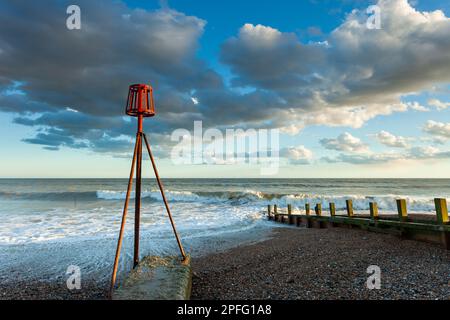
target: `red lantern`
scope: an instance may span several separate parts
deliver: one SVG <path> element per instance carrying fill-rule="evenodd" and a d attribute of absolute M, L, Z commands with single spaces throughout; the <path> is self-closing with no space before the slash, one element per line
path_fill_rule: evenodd
<path fill-rule="evenodd" d="M 142 114 L 142 117 L 151 117 L 155 116 L 154 102 L 153 97 L 153 90 L 151 86 L 144 84 L 134 84 L 129 87 L 129 91 L 128 96 L 126 108 L 126 114 L 131 116 L 138 117 Z"/>

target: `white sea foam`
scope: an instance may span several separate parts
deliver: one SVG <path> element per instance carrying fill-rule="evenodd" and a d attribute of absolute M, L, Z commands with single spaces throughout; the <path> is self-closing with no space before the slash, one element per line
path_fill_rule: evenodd
<path fill-rule="evenodd" d="M 209 232 L 220 233 L 238 226 L 255 223 L 254 221 L 262 218 L 261 213 L 268 204 L 277 204 L 279 208 L 284 208 L 290 203 L 294 210 L 303 210 L 306 203 L 313 205 L 320 202 L 325 213 L 330 202 L 334 202 L 338 211 L 346 209 L 346 199 L 352 199 L 354 210 L 358 212 L 367 212 L 371 201 L 377 202 L 381 214 L 396 212 L 396 198 L 406 198 L 409 212 L 434 213 L 434 204 L 433 199 L 422 197 L 414 197 L 391 195 L 369 197 L 360 195 L 331 196 L 300 194 L 269 194 L 253 190 L 247 190 L 239 192 L 210 192 L 168 191 L 167 196 L 179 229 L 189 234 L 193 232 Z M 22 244 L 34 242 L 53 241 L 70 241 L 82 238 L 87 239 L 107 236 L 112 237 L 116 236 L 121 220 L 123 201 L 126 192 L 101 190 L 96 192 L 98 199 L 103 200 L 102 205 L 85 203 L 80 203 L 73 207 L 57 207 L 46 210 L 40 210 L 11 214 L 4 218 L 0 227 L 0 244 Z M 151 229 L 156 235 L 167 231 L 169 226 L 159 190 L 144 191 L 144 198 L 152 201 L 143 201 L 142 216 L 143 228 Z M 127 231 L 131 232 L 133 224 L 133 200 L 130 204 L 127 227 Z"/>
<path fill-rule="evenodd" d="M 31 269 L 43 277 L 54 275 L 63 275 L 68 264 L 77 264 L 86 272 L 110 268 L 121 220 L 126 181 L 59 181 L 0 182 L 0 276 L 14 274 L 18 269 L 25 274 Z M 408 211 L 434 214 L 433 196 L 450 197 L 449 182 L 415 181 L 393 183 L 381 181 L 375 186 L 371 183 L 356 181 L 292 181 L 269 181 L 248 182 L 243 180 L 235 181 L 182 181 L 169 182 L 166 194 L 180 235 L 189 252 L 204 252 L 204 248 L 214 251 L 240 242 L 243 236 L 254 239 L 262 237 L 256 230 L 269 230 L 277 225 L 268 222 L 264 217 L 267 204 L 276 204 L 283 210 L 291 203 L 295 210 L 303 209 L 306 202 L 313 206 L 320 202 L 325 213 L 330 202 L 335 202 L 337 210 L 344 210 L 346 206 L 345 199 L 351 199 L 356 212 L 368 212 L 369 202 L 374 201 L 378 203 L 380 214 L 396 212 L 396 198 L 406 198 L 408 205 Z M 143 191 L 142 212 L 142 254 L 176 253 L 176 244 L 158 189 L 147 189 Z M 132 238 L 134 222 L 134 201 L 131 201 L 126 226 L 124 248 L 124 261 L 130 260 L 133 243 Z"/>
<path fill-rule="evenodd" d="M 368 210 L 369 202 L 377 202 L 379 209 L 391 212 L 396 211 L 396 199 L 406 199 L 408 205 L 408 209 L 412 212 L 421 212 L 425 213 L 434 211 L 434 203 L 432 198 L 415 196 L 393 195 L 394 194 L 374 196 L 360 195 L 344 195 L 340 196 L 328 195 L 301 194 L 269 194 L 249 189 L 241 192 L 203 192 L 197 193 L 185 191 L 167 191 L 166 194 L 169 201 L 190 202 L 215 203 L 233 202 L 236 203 L 251 203 L 255 205 L 265 206 L 267 204 L 276 204 L 280 206 L 286 206 L 291 203 L 294 207 L 303 208 L 306 203 L 321 203 L 323 207 L 327 207 L 330 202 L 334 202 L 338 210 L 346 208 L 346 199 L 351 199 L 355 210 Z M 121 200 L 125 199 L 126 192 L 99 190 L 97 194 L 98 199 L 117 200 Z M 154 190 L 150 191 L 144 191 L 142 197 L 157 200 L 162 200 L 159 191 Z M 131 198 L 134 198 L 134 192 L 131 192 Z"/>
<path fill-rule="evenodd" d="M 181 201 L 188 202 L 207 201 L 208 198 L 200 196 L 194 193 L 186 191 L 166 191 L 165 194 L 169 201 Z M 120 191 L 100 190 L 96 192 L 99 199 L 112 200 L 124 200 L 126 196 L 126 191 Z M 162 200 L 161 192 L 153 189 L 152 191 L 143 191 L 141 194 L 141 198 L 151 198 L 155 200 Z M 133 190 L 130 194 L 130 198 L 135 199 L 135 193 Z"/>
<path fill-rule="evenodd" d="M 169 201 L 192 202 L 203 202 L 207 203 L 228 201 L 243 200 L 248 201 L 264 199 L 265 195 L 261 192 L 252 190 L 247 190 L 240 192 L 201 192 L 197 193 L 186 191 L 174 191 L 166 190 L 165 195 Z M 96 193 L 98 198 L 108 200 L 124 200 L 126 196 L 126 191 L 98 190 Z M 141 194 L 141 198 L 151 198 L 155 200 L 163 200 L 159 190 L 152 190 L 150 191 L 143 191 Z M 130 198 L 135 199 L 135 194 L 133 190 L 130 194 Z"/>
<path fill-rule="evenodd" d="M 116 236 L 120 225 L 122 213 L 122 203 L 117 201 L 110 205 L 98 208 L 57 208 L 44 212 L 29 213 L 25 215 L 21 214 L 10 216 L 0 224 L 0 244 L 22 244 L 46 241 L 68 241 Z M 224 232 L 228 229 L 234 229 L 249 225 L 262 218 L 257 207 L 236 208 L 226 205 L 212 204 L 206 208 L 202 202 L 173 202 L 170 207 L 179 230 L 188 234 L 213 230 L 215 234 Z M 170 231 L 170 225 L 164 208 L 161 202 L 143 203 L 141 223 L 143 229 L 151 230 L 156 235 Z M 126 232 L 132 232 L 134 221 L 134 208 L 131 202 L 126 227 Z"/>
<path fill-rule="evenodd" d="M 80 267 L 83 274 L 88 274 L 99 281 L 105 281 L 110 274 L 112 261 L 121 219 L 122 209 L 119 204 L 112 207 L 105 207 L 101 210 L 70 210 L 56 209 L 43 215 L 35 214 L 24 217 L 17 216 L 8 220 L 0 225 L 0 275 L 8 278 L 10 274 L 16 278 L 19 274 L 22 279 L 37 277 L 49 280 L 64 277 L 67 267 L 74 264 Z M 235 208 L 228 205 L 213 205 L 206 207 L 203 203 L 171 203 L 172 211 L 178 231 L 187 252 L 196 255 L 212 252 L 249 241 L 262 240 L 272 227 L 261 212 L 255 207 Z M 147 203 L 142 207 L 141 228 L 141 254 L 174 255 L 178 254 L 176 243 L 170 224 L 161 203 Z M 130 207 L 125 233 L 121 262 L 119 271 L 129 270 L 133 248 L 133 234 L 134 220 L 133 207 Z"/>

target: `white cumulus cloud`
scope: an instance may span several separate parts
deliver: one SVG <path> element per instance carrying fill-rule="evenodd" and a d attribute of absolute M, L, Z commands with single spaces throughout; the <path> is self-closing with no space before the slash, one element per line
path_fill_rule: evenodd
<path fill-rule="evenodd" d="M 280 156 L 288 159 L 290 163 L 295 164 L 310 164 L 313 158 L 313 152 L 302 145 L 299 146 L 295 147 L 290 147 L 284 148 L 280 150 Z"/>
<path fill-rule="evenodd" d="M 358 138 L 353 136 L 350 133 L 346 132 L 336 138 L 328 139 L 321 139 L 320 142 L 326 149 L 339 151 L 343 151 L 355 153 L 362 153 L 368 151 L 368 146 L 364 143 Z"/>
<path fill-rule="evenodd" d="M 388 132 L 383 130 L 375 135 L 378 141 L 383 144 L 387 146 L 399 148 L 404 148 L 408 147 L 407 139 L 404 137 L 400 136 L 396 136 Z"/>
<path fill-rule="evenodd" d="M 450 107 L 450 102 L 444 102 L 434 98 L 435 99 L 429 99 L 428 101 L 428 105 L 435 107 L 438 111 L 443 110 L 449 107 Z"/>
<path fill-rule="evenodd" d="M 428 120 L 423 128 L 424 132 L 425 132 L 431 135 L 443 138 L 449 139 L 450 137 L 450 123 L 446 123 L 438 122 L 431 120 Z"/>

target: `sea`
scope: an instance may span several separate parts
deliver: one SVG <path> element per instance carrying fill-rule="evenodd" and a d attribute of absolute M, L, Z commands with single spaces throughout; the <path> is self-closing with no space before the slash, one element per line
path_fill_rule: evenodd
<path fill-rule="evenodd" d="M 84 276 L 100 281 L 107 281 L 110 275 L 119 231 L 127 184 L 127 179 L 0 179 L 0 281 L 31 280 L 53 281 L 63 279 L 71 266 L 78 266 Z M 291 203 L 295 212 L 302 212 L 306 202 L 313 206 L 320 202 L 326 215 L 329 202 L 334 202 L 338 213 L 345 211 L 345 199 L 352 199 L 355 212 L 368 212 L 369 202 L 374 201 L 378 203 L 380 215 L 396 213 L 396 198 L 407 199 L 408 211 L 435 215 L 433 198 L 439 197 L 450 198 L 450 179 L 162 179 L 174 220 L 186 251 L 195 257 L 237 246 L 267 239 L 273 229 L 280 226 L 266 220 L 267 204 L 276 204 L 281 210 Z M 142 186 L 141 232 L 141 255 L 178 255 L 178 248 L 155 179 L 143 179 Z M 134 201 L 130 201 L 124 241 L 119 268 L 119 279 L 131 268 L 133 252 Z"/>

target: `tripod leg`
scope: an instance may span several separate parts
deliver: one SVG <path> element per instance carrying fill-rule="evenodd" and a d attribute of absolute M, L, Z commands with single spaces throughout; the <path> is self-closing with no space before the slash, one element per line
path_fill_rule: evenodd
<path fill-rule="evenodd" d="M 133 179 L 134 170 L 136 159 L 138 149 L 138 145 L 141 137 L 137 136 L 136 141 L 131 169 L 128 184 L 122 219 L 119 236 L 116 251 L 113 269 L 111 280 L 110 291 L 109 293 L 111 298 L 113 289 L 115 284 L 120 254 L 123 238 L 124 229 L 126 221 L 127 212 L 129 200 L 129 196 L 130 196 Z"/>
<path fill-rule="evenodd" d="M 169 217 L 172 227 L 174 233 L 183 259 L 183 260 L 187 259 L 181 242 L 178 235 L 170 210 L 167 200 L 165 196 L 164 189 L 160 179 L 156 165 L 153 156 L 151 149 L 146 136 L 144 132 L 143 135 L 144 139 L 149 155 L 157 181 L 163 200 Z"/>
<path fill-rule="evenodd" d="M 137 157 L 136 164 L 137 162 L 136 171 L 135 206 L 135 226 L 134 249 L 134 258 L 133 269 L 137 266 L 139 262 L 139 250 L 140 228 L 140 217 L 141 195 L 141 188 L 142 156 L 142 133 L 139 133 L 139 140 L 138 144 Z"/>

